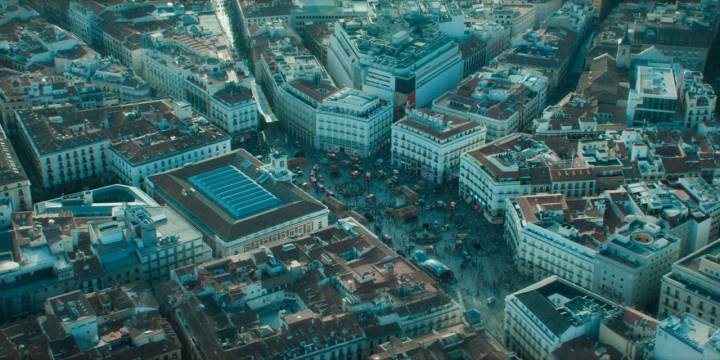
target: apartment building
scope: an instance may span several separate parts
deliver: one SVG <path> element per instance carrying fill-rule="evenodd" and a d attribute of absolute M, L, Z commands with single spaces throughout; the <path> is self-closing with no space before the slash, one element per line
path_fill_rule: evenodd
<path fill-rule="evenodd" d="M 208 114 L 208 119 L 219 128 L 232 135 L 245 134 L 254 132 L 258 130 L 260 125 L 260 121 L 258 114 L 257 104 L 251 90 L 246 86 L 235 83 L 230 83 L 214 93 L 210 98 Z"/>
<path fill-rule="evenodd" d="M 512 39 L 510 44 L 510 48 L 498 56 L 497 63 L 514 65 L 534 69 L 545 74 L 549 80 L 549 86 L 554 89 L 558 86 L 562 78 L 568 73 L 579 39 L 579 35 L 573 31 L 563 28 L 550 27 L 529 31 Z"/>
<path fill-rule="evenodd" d="M 595 349 L 599 352 L 598 357 L 621 357 L 622 353 L 610 346 L 598 345 L 601 324 L 614 322 L 622 318 L 626 312 L 622 307 L 601 296 L 591 292 L 560 278 L 553 276 L 508 295 L 505 300 L 504 339 L 507 349 L 522 358 L 539 359 L 571 358 L 577 356 L 572 353 L 586 351 L 593 355 Z"/>
<path fill-rule="evenodd" d="M 402 335 L 410 338 L 428 336 L 449 327 L 461 325 L 462 315 L 460 308 L 430 277 L 384 244 L 369 230 L 349 217 L 332 226 L 310 232 L 283 244 L 271 245 L 242 254 L 221 259 L 197 266 L 175 269 L 172 280 L 160 286 L 162 303 L 170 309 L 184 345 L 183 351 L 189 358 L 198 359 L 204 354 L 211 353 L 224 357 L 237 357 L 249 354 L 258 358 L 292 357 L 297 358 L 369 358 L 376 346 Z M 269 305 L 282 311 L 277 320 L 282 326 L 271 327 L 268 318 L 258 316 Z M 246 327 L 227 327 L 223 319 L 240 317 L 260 320 L 246 323 Z M 265 336 L 240 340 L 247 331 L 258 332 Z M 227 341 L 220 342 L 213 334 L 223 329 Z M 202 284 L 215 284 L 209 289 Z"/>
<path fill-rule="evenodd" d="M 593 223 L 601 222 L 603 214 L 595 211 L 588 211 L 574 215 L 565 197 L 561 194 L 537 194 L 508 199 L 505 221 L 505 239 L 512 252 L 516 266 L 520 272 L 539 280 L 555 274 L 585 289 L 592 289 L 596 270 L 598 248 L 605 242 L 608 231 L 601 226 Z M 590 199 L 589 203 L 601 210 L 605 205 L 603 199 Z"/>
<path fill-rule="evenodd" d="M 146 286 L 135 286 L 109 289 L 88 294 L 76 290 L 46 300 L 44 314 L 24 320 L 17 326 L 3 329 L 3 335 L 11 355 L 15 354 L 34 358 L 81 357 L 125 357 L 132 354 L 149 359 L 179 359 L 181 354 L 181 345 L 175 332 L 167 321 L 159 315 L 157 301 L 152 294 L 152 290 Z"/>
<path fill-rule="evenodd" d="M 702 72 L 694 71 L 684 70 L 680 76 L 679 83 L 679 95 L 681 98 L 681 110 L 685 128 L 694 129 L 701 123 L 714 121 L 717 102 L 717 97 L 714 90 L 711 85 L 705 82 Z"/>
<path fill-rule="evenodd" d="M 0 168 L 0 190 L 0 204 L 1 211 L 0 218 L 0 229 L 11 225 L 10 219 L 11 213 L 15 211 L 24 211 L 28 210 L 32 207 L 32 203 L 31 183 L 10 141 L 6 135 L 4 129 L 0 128 L 0 164 L 3 164 Z"/>
<path fill-rule="evenodd" d="M 689 359 L 711 359 L 720 357 L 720 330 L 717 325 L 711 324 L 691 314 L 683 314 L 679 316 L 671 316 L 661 321 L 657 328 L 657 332 L 654 353 L 654 358 L 660 360 L 666 360 L 682 358 Z"/>
<path fill-rule="evenodd" d="M 138 184 L 150 174 L 180 166 L 187 162 L 201 160 L 230 150 L 229 137 L 215 127 L 192 113 L 189 104 L 164 100 L 153 100 L 143 102 L 83 110 L 70 105 L 55 106 L 32 111 L 28 110 L 17 111 L 17 121 L 22 142 L 28 152 L 45 188 L 56 188 L 64 184 L 90 177 L 108 178 L 114 176 L 129 184 Z"/>
<path fill-rule="evenodd" d="M 618 178 L 622 179 L 622 165 L 618 159 L 612 156 L 595 157 L 591 156 L 578 156 L 579 149 L 563 146 L 568 142 L 567 138 L 536 138 L 527 134 L 517 133 L 493 141 L 476 150 L 465 153 L 460 159 L 459 192 L 461 197 L 475 206 L 494 222 L 502 222 L 507 199 L 518 196 L 546 192 L 561 193 L 572 198 L 594 195 L 599 186 L 604 187 L 604 183 Z M 578 161 L 568 162 L 576 157 Z"/>
<path fill-rule="evenodd" d="M 171 270 L 183 266 L 202 263 L 212 259 L 212 249 L 204 243 L 202 234 L 187 221 L 171 208 L 162 206 L 120 206 L 115 212 L 115 219 L 90 220 L 87 226 L 90 240 L 100 253 L 106 253 L 109 248 L 116 247 L 123 242 L 134 244 L 134 252 L 138 259 L 142 270 L 142 278 L 147 281 L 151 281 L 168 278 Z"/>
<path fill-rule="evenodd" d="M 643 308 L 651 302 L 655 302 L 660 290 L 660 281 L 663 275 L 669 271 L 672 265 L 678 258 L 680 251 L 680 240 L 668 233 L 657 224 L 658 220 L 650 217 L 635 216 L 627 219 L 608 239 L 599 251 L 595 281 L 592 290 L 599 294 L 626 305 Z"/>
<path fill-rule="evenodd" d="M 338 22 L 335 27 L 335 32 L 328 47 L 328 71 L 339 86 L 356 88 L 377 96 L 393 104 L 397 108 L 405 107 L 416 108 L 424 107 L 444 92 L 454 87 L 460 82 L 463 72 L 463 60 L 457 44 L 441 31 L 438 24 L 431 15 L 418 13 L 413 16 L 402 17 L 403 11 L 401 4 L 390 2 L 380 6 L 386 6 L 366 20 L 360 21 L 353 19 Z M 411 37 L 411 32 L 417 35 Z"/>
<path fill-rule="evenodd" d="M 688 176 L 677 179 L 677 183 L 689 196 L 689 203 L 701 211 L 710 218 L 710 228 L 707 242 L 712 242 L 720 237 L 720 194 L 715 188 L 702 178 L 699 177 Z M 698 248 L 699 246 L 694 247 Z"/>
<path fill-rule="evenodd" d="M 599 134 L 598 127 L 598 122 L 603 122 L 599 109 L 597 99 L 588 97 L 575 93 L 569 93 L 555 105 L 550 105 L 544 109 L 542 116 L 533 120 L 533 125 L 534 133 L 538 135 L 553 136 L 566 136 L 572 138 L 584 138 Z"/>
<path fill-rule="evenodd" d="M 628 211 L 641 215 L 649 215 L 657 218 L 667 223 L 670 233 L 680 240 L 680 257 L 683 257 L 706 245 L 710 241 L 711 217 L 695 205 L 690 198 L 684 197 L 682 192 L 678 192 L 677 189 L 658 182 L 638 182 L 624 185 L 624 188 L 633 204 L 626 202 Z"/>
<path fill-rule="evenodd" d="M 717 4 L 710 2 L 682 2 L 670 4 L 659 2 L 620 2 L 600 26 L 594 48 L 589 51 L 592 56 L 597 56 L 603 52 L 616 53 L 619 47 L 626 47 L 627 62 L 625 68 L 631 68 L 637 62 L 645 62 L 641 58 L 650 55 L 664 58 L 663 62 L 680 64 L 684 69 L 695 71 L 704 71 L 713 38 L 717 32 L 718 18 Z M 633 16 L 633 21 L 628 22 L 626 16 Z M 710 34 L 707 36 L 695 36 L 699 33 Z"/>
<path fill-rule="evenodd" d="M 411 172 L 418 173 L 421 177 L 438 184 L 442 183 L 458 176 L 461 155 L 469 151 L 475 150 L 485 143 L 486 129 L 483 125 L 471 120 L 466 120 L 427 109 L 411 110 L 403 119 L 392 125 L 391 163 L 395 166 Z"/>
<path fill-rule="evenodd" d="M 720 273 L 720 241 L 717 240 L 681 259 L 673 264 L 670 272 L 662 277 L 658 312 L 658 317 L 663 319 L 669 316 L 680 316 L 687 313 L 716 327 L 720 324 Z"/>
<path fill-rule="evenodd" d="M 464 80 L 459 86 L 449 91 L 432 102 L 432 109 L 436 111 L 464 119 L 472 120 L 481 124 L 487 128 L 487 138 L 491 141 L 521 131 L 530 125 L 533 119 L 539 115 L 545 106 L 548 88 L 548 79 L 534 71 L 528 71 L 518 67 L 501 65 L 493 67 L 485 67 Z"/>
<path fill-rule="evenodd" d="M 317 109 L 316 116 L 316 133 L 315 147 L 322 150 L 345 153 L 353 156 L 368 157 L 374 154 L 383 148 L 387 147 L 390 141 L 390 128 L 392 124 L 393 116 L 392 105 L 374 95 L 369 95 L 358 90 L 346 88 L 326 98 Z"/>
<path fill-rule="evenodd" d="M 325 99 L 339 91 L 322 66 L 313 55 L 309 54 L 305 49 L 286 42 L 279 41 L 271 45 L 261 56 L 259 79 L 271 104 L 275 113 L 280 119 L 288 134 L 305 143 L 316 145 L 317 136 L 316 132 L 318 127 L 316 123 L 317 109 Z"/>

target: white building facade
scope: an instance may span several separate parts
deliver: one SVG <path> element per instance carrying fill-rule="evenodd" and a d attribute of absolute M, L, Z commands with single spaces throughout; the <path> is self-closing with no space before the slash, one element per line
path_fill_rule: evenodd
<path fill-rule="evenodd" d="M 368 157 L 387 145 L 390 138 L 390 129 L 393 117 L 392 106 L 385 101 L 374 95 L 369 95 L 357 90 L 346 88 L 326 98 L 316 111 L 316 134 L 315 147 L 322 150 L 340 152 L 357 156 Z"/>
<path fill-rule="evenodd" d="M 406 117 L 393 125 L 392 130 L 391 161 L 394 166 L 419 173 L 421 177 L 438 184 L 458 175 L 461 157 L 464 153 L 477 149 L 485 143 L 486 127 L 476 122 L 461 119 L 430 111 L 411 110 Z"/>

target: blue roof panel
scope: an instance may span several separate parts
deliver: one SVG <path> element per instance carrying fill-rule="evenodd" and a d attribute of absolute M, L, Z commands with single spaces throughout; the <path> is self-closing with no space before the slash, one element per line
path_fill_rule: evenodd
<path fill-rule="evenodd" d="M 283 202 L 233 165 L 228 165 L 189 177 L 188 181 L 199 190 L 236 219 L 239 219 L 254 215 L 281 205 Z"/>

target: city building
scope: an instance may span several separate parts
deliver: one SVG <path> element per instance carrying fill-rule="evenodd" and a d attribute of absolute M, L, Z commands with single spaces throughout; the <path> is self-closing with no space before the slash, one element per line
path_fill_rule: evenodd
<path fill-rule="evenodd" d="M 395 337 L 427 337 L 420 341 L 430 342 L 434 332 L 453 326 L 460 326 L 462 319 L 461 308 L 442 290 L 437 282 L 384 244 L 369 230 L 350 218 L 344 218 L 332 226 L 317 230 L 283 244 L 271 245 L 242 254 L 221 259 L 197 266 L 176 269 L 171 281 L 159 286 L 160 295 L 180 333 L 184 354 L 192 359 L 202 358 L 204 354 L 213 354 L 220 359 L 250 356 L 257 358 L 368 358 L 375 350 Z M 449 333 L 463 333 L 452 328 Z"/>
<path fill-rule="evenodd" d="M 187 221 L 169 207 L 163 206 L 120 206 L 112 212 L 114 219 L 91 220 L 87 224 L 90 241 L 100 254 L 106 254 L 119 246 L 124 242 L 130 244 L 138 258 L 142 269 L 142 279 L 149 281 L 167 278 L 171 270 L 183 266 L 205 262 L 212 258 L 212 252 L 209 246 L 204 243 L 202 234 Z"/>
<path fill-rule="evenodd" d="M 317 59 L 303 48 L 286 41 L 279 41 L 270 45 L 268 49 L 261 55 L 260 72 L 257 76 L 264 89 L 269 101 L 273 106 L 273 111 L 282 122 L 287 133 L 304 143 L 316 145 L 318 137 L 316 132 L 318 128 L 316 121 L 318 109 L 323 101 L 340 90 L 335 85 Z"/>
<path fill-rule="evenodd" d="M 710 219 L 710 228 L 708 238 L 708 242 L 720 238 L 720 193 L 710 184 L 701 177 L 685 176 L 677 180 L 677 184 L 688 194 L 688 201 L 696 208 L 705 213 Z M 697 249 L 699 246 L 695 246 Z"/>
<path fill-rule="evenodd" d="M 717 103 L 717 97 L 714 90 L 711 85 L 705 82 L 701 71 L 695 71 L 684 70 L 680 76 L 679 87 L 679 94 L 681 98 L 681 110 L 685 128 L 691 129 L 695 129 L 699 123 L 712 122 L 715 118 L 715 114 Z"/>
<path fill-rule="evenodd" d="M 717 33 L 718 17 L 718 4 L 711 2 L 681 2 L 670 4 L 652 1 L 649 2 L 620 2 L 600 26 L 589 55 L 596 56 L 606 52 L 612 54 L 623 52 L 627 60 L 623 63 L 629 70 L 637 62 L 643 63 L 647 57 L 664 58 L 664 62 L 676 63 L 689 70 L 696 71 L 704 71 L 713 39 Z M 695 36 L 701 33 L 709 36 Z"/>
<path fill-rule="evenodd" d="M 201 230 L 207 243 L 212 247 L 216 256 L 234 255 L 255 249 L 284 243 L 295 237 L 320 229 L 328 225 L 328 209 L 290 182 L 292 174 L 288 171 L 286 157 L 279 154 L 271 155 L 271 164 L 264 164 L 242 149 L 230 153 L 150 176 L 146 181 L 148 193 L 172 207 Z"/>
<path fill-rule="evenodd" d="M 466 18 L 467 26 L 466 31 L 485 43 L 486 47 L 485 52 L 485 57 L 486 61 L 491 60 L 504 51 L 509 47 L 512 36 L 512 31 L 511 27 L 501 25 L 493 20 L 489 20 L 482 9 L 476 10 L 475 7 L 466 10 Z M 459 45 L 462 52 L 463 50 L 462 40 Z"/>
<path fill-rule="evenodd" d="M 718 326 L 720 322 L 720 276 L 720 241 L 715 241 L 674 263 L 670 272 L 662 278 L 658 312 L 658 317 L 663 319 L 671 315 L 676 317 L 687 313 L 713 326 Z"/>
<path fill-rule="evenodd" d="M 25 211 L 30 209 L 33 203 L 32 201 L 31 184 L 10 141 L 6 135 L 4 129 L 0 128 L 0 184 L 2 191 L 0 195 L 0 225 L 0 229 L 10 225 L 10 214 L 15 211 Z"/>
<path fill-rule="evenodd" d="M 598 257 L 596 276 L 592 290 L 599 294 L 614 300 L 620 303 L 639 308 L 645 308 L 650 302 L 654 303 L 659 295 L 661 277 L 670 271 L 672 264 L 677 260 L 680 253 L 680 241 L 657 224 L 657 219 L 650 217 L 626 217 L 625 222 L 617 228 L 600 249 Z"/>
<path fill-rule="evenodd" d="M 688 197 L 684 196 L 683 192 L 659 182 L 639 182 L 627 184 L 623 187 L 633 203 L 625 202 L 627 211 L 639 215 L 647 215 L 655 217 L 667 224 L 669 233 L 681 240 L 680 251 L 680 258 L 704 246 L 710 241 L 711 218 Z M 615 195 L 619 196 L 622 193 L 617 191 Z"/>
<path fill-rule="evenodd" d="M 485 67 L 464 80 L 458 87 L 433 100 L 432 105 L 433 110 L 463 119 L 469 119 L 484 125 L 487 129 L 487 140 L 494 140 L 521 131 L 530 125 L 533 119 L 537 117 L 545 107 L 548 89 L 548 80 L 539 73 L 512 66 L 498 66 L 496 67 Z"/>
<path fill-rule="evenodd" d="M 498 56 L 494 61 L 498 63 L 530 68 L 542 72 L 549 80 L 549 86 L 553 89 L 557 88 L 570 69 L 579 40 L 579 35 L 573 31 L 564 28 L 551 27 L 528 31 L 521 35 L 513 38 L 510 43 L 510 48 Z"/>
<path fill-rule="evenodd" d="M 596 136 L 600 134 L 598 123 L 613 123 L 615 119 L 610 119 L 604 118 L 600 112 L 597 99 L 593 98 L 588 98 L 579 94 L 571 92 L 556 104 L 547 106 L 540 117 L 533 120 L 533 130 L 536 135 L 553 136 L 566 136 L 570 138 L 580 138 Z"/>
<path fill-rule="evenodd" d="M 120 64 L 116 60 L 103 59 L 98 66 L 93 69 L 89 79 L 93 85 L 97 87 L 107 95 L 114 95 L 118 101 L 127 102 L 139 101 L 151 98 L 151 88 L 147 82 L 128 68 Z M 68 73 L 68 68 L 72 68 L 73 64 L 65 68 Z"/>
<path fill-rule="evenodd" d="M 572 1 L 564 2 L 560 8 L 549 15 L 540 26 L 547 28 L 555 27 L 570 30 L 577 34 L 580 38 L 584 39 L 590 32 L 592 25 L 594 25 L 598 15 L 597 11 L 589 1 L 582 0 L 578 1 Z"/>
<path fill-rule="evenodd" d="M 210 98 L 210 102 L 208 116 L 211 122 L 228 133 L 233 135 L 240 134 L 247 134 L 259 130 L 260 122 L 258 115 L 257 104 L 250 89 L 243 85 L 235 83 L 230 83 L 213 94 Z"/>
<path fill-rule="evenodd" d="M 38 12 L 22 8 L 19 10 L 0 14 L 0 45 L 0 65 L 18 71 L 41 71 L 51 74 L 62 74 L 67 63 L 74 61 L 91 61 L 99 56 L 95 51 L 91 49 L 73 34 L 38 17 Z"/>
<path fill-rule="evenodd" d="M 316 116 L 315 147 L 324 151 L 342 152 L 351 156 L 369 157 L 388 145 L 390 138 L 390 129 L 393 119 L 393 113 L 392 106 L 385 101 L 374 95 L 369 95 L 357 90 L 346 88 L 326 98 L 317 108 Z"/>
<path fill-rule="evenodd" d="M 475 150 L 485 143 L 486 130 L 485 126 L 472 120 L 467 120 L 425 109 L 410 110 L 405 117 L 392 125 L 391 160 L 393 166 L 417 173 L 423 178 L 438 184 L 458 176 L 461 155 L 469 151 Z"/>
<path fill-rule="evenodd" d="M 12 230 L 2 233 L 2 260 L 0 264 L 4 270 L 1 275 L 0 316 L 1 320 L 9 320 L 40 312 L 45 299 L 73 290 L 79 290 L 88 293 L 103 289 L 135 284 L 145 281 L 167 280 L 170 269 L 200 263 L 211 259 L 212 253 L 200 232 L 171 208 L 160 205 L 139 189 L 122 185 L 111 185 L 35 204 L 34 211 L 15 212 L 12 216 Z"/>
<path fill-rule="evenodd" d="M 24 317 L 42 310 L 44 302 L 47 298 L 78 289 L 77 273 L 74 260 L 77 260 L 78 271 L 82 272 L 87 264 L 89 271 L 91 266 L 98 264 L 97 259 L 92 259 L 90 253 L 86 259 L 77 257 L 81 251 L 77 247 L 79 234 L 73 234 L 70 229 L 73 224 L 72 216 L 68 214 L 56 214 L 41 216 L 34 216 L 27 212 L 15 212 L 13 216 L 13 228 L 9 231 L 1 233 L 2 257 L 0 264 L 3 271 L 0 275 L 0 321 L 4 322 Z M 94 274 L 89 277 L 99 278 L 102 274 Z"/>
<path fill-rule="evenodd" d="M 682 125 L 677 116 L 679 98 L 673 70 L 669 67 L 655 67 L 639 66 L 637 69 L 634 89 L 631 89 L 628 95 L 627 106 L 628 127 L 637 127 L 659 125 Z"/>
<path fill-rule="evenodd" d="M 311 25 L 324 24 L 332 25 L 339 20 L 353 18 L 361 19 L 367 17 L 369 8 L 372 4 L 360 1 L 336 0 L 295 0 L 290 13 L 289 23 L 295 31 L 304 36 L 307 27 Z"/>
<path fill-rule="evenodd" d="M 590 358 L 621 358 L 627 355 L 628 349 L 616 349 L 599 341 L 602 336 L 609 337 L 607 324 L 617 324 L 620 319 L 633 323 L 645 321 L 644 317 L 634 316 L 637 312 L 622 307 L 598 295 L 560 278 L 553 276 L 508 295 L 505 300 L 504 337 L 506 347 L 520 358 L 537 359 L 571 359 L 580 356 Z M 625 332 L 626 340 L 632 340 L 634 334 Z M 612 342 L 619 345 L 627 341 Z"/>
<path fill-rule="evenodd" d="M 460 82 L 463 72 L 463 63 L 462 56 L 457 44 L 443 32 L 434 15 L 411 11 L 405 12 L 401 3 L 388 2 L 377 5 L 383 7 L 363 21 L 352 19 L 336 22 L 334 35 L 328 47 L 328 71 L 337 84 L 344 87 L 352 87 L 377 96 L 393 104 L 397 109 L 402 107 L 419 108 L 425 106 L 446 91 L 454 87 Z"/>
<path fill-rule="evenodd" d="M 238 17 L 242 35 L 247 39 L 253 25 L 260 26 L 271 22 L 289 23 L 293 2 L 292 0 L 263 0 L 259 1 L 251 0 L 239 0 L 232 3 L 233 10 Z"/>
<path fill-rule="evenodd" d="M 657 327 L 657 334 L 655 342 L 654 358 L 660 360 L 665 360 L 682 358 L 687 359 L 710 359 L 720 357 L 720 330 L 717 325 L 712 325 L 690 314 L 684 314 L 679 316 L 671 316 L 661 321 Z"/>
<path fill-rule="evenodd" d="M 596 152 L 592 146 L 574 146 L 568 143 L 568 139 L 561 137 L 541 138 L 521 133 L 517 133 L 490 142 L 476 150 L 463 154 L 460 162 L 459 191 L 460 197 L 483 212 L 486 217 L 494 222 L 502 222 L 507 199 L 518 196 L 546 192 L 561 193 L 570 198 L 576 198 L 594 195 L 612 184 L 623 183 L 623 164 L 614 154 Z"/>
<path fill-rule="evenodd" d="M 512 253 L 516 266 L 521 273 L 532 276 L 536 281 L 555 274 L 585 289 L 592 289 L 596 272 L 598 248 L 604 244 L 610 231 L 602 226 L 603 213 L 599 211 L 606 205 L 602 198 L 588 199 L 593 209 L 571 209 L 567 199 L 561 194 L 534 194 L 508 199 L 505 218 L 505 239 Z"/>
<path fill-rule="evenodd" d="M 369 360 L 379 360 L 433 358 L 443 358 L 451 354 L 470 360 L 499 360 L 509 358 L 510 353 L 494 337 L 485 331 L 476 332 L 465 325 L 458 325 L 439 330 L 431 334 L 414 338 L 391 338 L 388 342 L 378 345 Z"/>
<path fill-rule="evenodd" d="M 168 29 L 161 32 L 153 33 L 150 39 L 151 46 L 143 50 L 141 56 L 144 77 L 159 94 L 183 100 L 191 104 L 194 110 L 203 115 L 216 125 L 232 135 L 242 135 L 256 131 L 259 126 L 256 103 L 251 90 L 254 80 L 244 75 L 235 58 L 235 54 L 226 37 L 220 30 L 199 32 L 191 28 L 181 31 Z"/>
<path fill-rule="evenodd" d="M 108 289 L 88 294 L 77 291 L 70 292 L 48 299 L 45 305 L 45 314 L 26 319 L 17 325 L 4 328 L 2 333 L 9 346 L 4 349 L 12 354 L 37 358 L 123 358 L 134 357 L 146 359 L 179 359 L 181 354 L 181 345 L 175 332 L 170 325 L 158 312 L 158 305 L 149 287 L 141 286 Z M 32 336 L 34 344 L 27 343 L 28 339 L 18 339 L 18 337 Z"/>
<path fill-rule="evenodd" d="M 188 104 L 163 100 L 153 100 L 107 107 L 82 110 L 70 105 L 61 105 L 32 110 L 17 111 L 17 122 L 24 149 L 28 152 L 43 187 L 47 189 L 56 188 L 66 184 L 92 177 L 104 178 L 116 177 L 128 184 L 139 185 L 147 175 L 181 166 L 188 162 L 200 160 L 228 152 L 230 148 L 230 138 L 220 130 L 192 112 Z"/>

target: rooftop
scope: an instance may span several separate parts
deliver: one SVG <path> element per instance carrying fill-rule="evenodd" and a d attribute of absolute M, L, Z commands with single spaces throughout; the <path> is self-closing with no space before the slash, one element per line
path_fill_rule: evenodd
<path fill-rule="evenodd" d="M 194 219 L 205 228 L 209 229 L 226 241 L 232 241 L 238 238 L 272 226 L 278 225 L 296 218 L 326 209 L 322 204 L 291 183 L 272 179 L 265 165 L 244 150 L 238 150 L 233 152 L 162 173 L 156 174 L 149 177 L 154 189 L 182 213 Z M 255 203 L 248 198 L 266 201 L 261 208 L 252 208 Z M 225 176 L 226 183 L 222 183 L 212 178 L 217 175 Z"/>
<path fill-rule="evenodd" d="M 639 66 L 637 70 L 636 81 L 636 89 L 641 95 L 650 96 L 660 96 L 664 97 L 677 98 L 677 92 L 674 75 L 672 69 L 668 67 L 655 67 Z"/>
<path fill-rule="evenodd" d="M 432 278 L 387 247 L 370 231 L 348 217 L 335 224 L 285 244 L 205 263 L 201 265 L 175 270 L 174 280 L 162 285 L 163 298 L 168 300 L 202 352 L 215 354 L 217 358 L 236 358 L 240 354 L 268 358 L 284 354 L 309 354 L 342 343 L 373 339 L 399 334 L 400 328 L 397 320 L 383 326 L 372 313 L 349 310 L 354 307 L 383 303 L 389 305 L 377 310 L 387 315 L 395 313 L 401 319 L 427 315 L 456 306 Z M 212 297 L 202 294 L 212 288 Z M 279 292 L 285 293 L 281 298 L 274 295 Z M 475 338 L 468 334 L 467 340 Z M 457 331 L 462 334 L 468 330 Z"/>
<path fill-rule="evenodd" d="M 579 327 L 598 318 L 607 320 L 622 315 L 622 308 L 610 301 L 569 282 L 556 276 L 552 276 L 527 287 L 512 294 L 507 297 L 516 299 L 538 319 L 542 327 L 547 329 L 557 337 L 562 337 L 568 329 Z"/>
<path fill-rule="evenodd" d="M 672 336 L 691 347 L 697 351 L 702 352 L 704 347 L 708 346 L 718 352 L 720 352 L 720 329 L 690 314 L 686 313 L 678 317 L 674 316 L 670 316 L 659 323 L 658 327 L 663 332 Z"/>
<path fill-rule="evenodd" d="M 402 119 L 392 126 L 397 127 L 407 127 L 413 129 L 426 137 L 434 139 L 437 141 L 442 141 L 463 133 L 470 130 L 478 130 L 484 128 L 484 125 L 472 120 L 464 119 L 427 109 L 411 110 L 403 119 Z"/>

